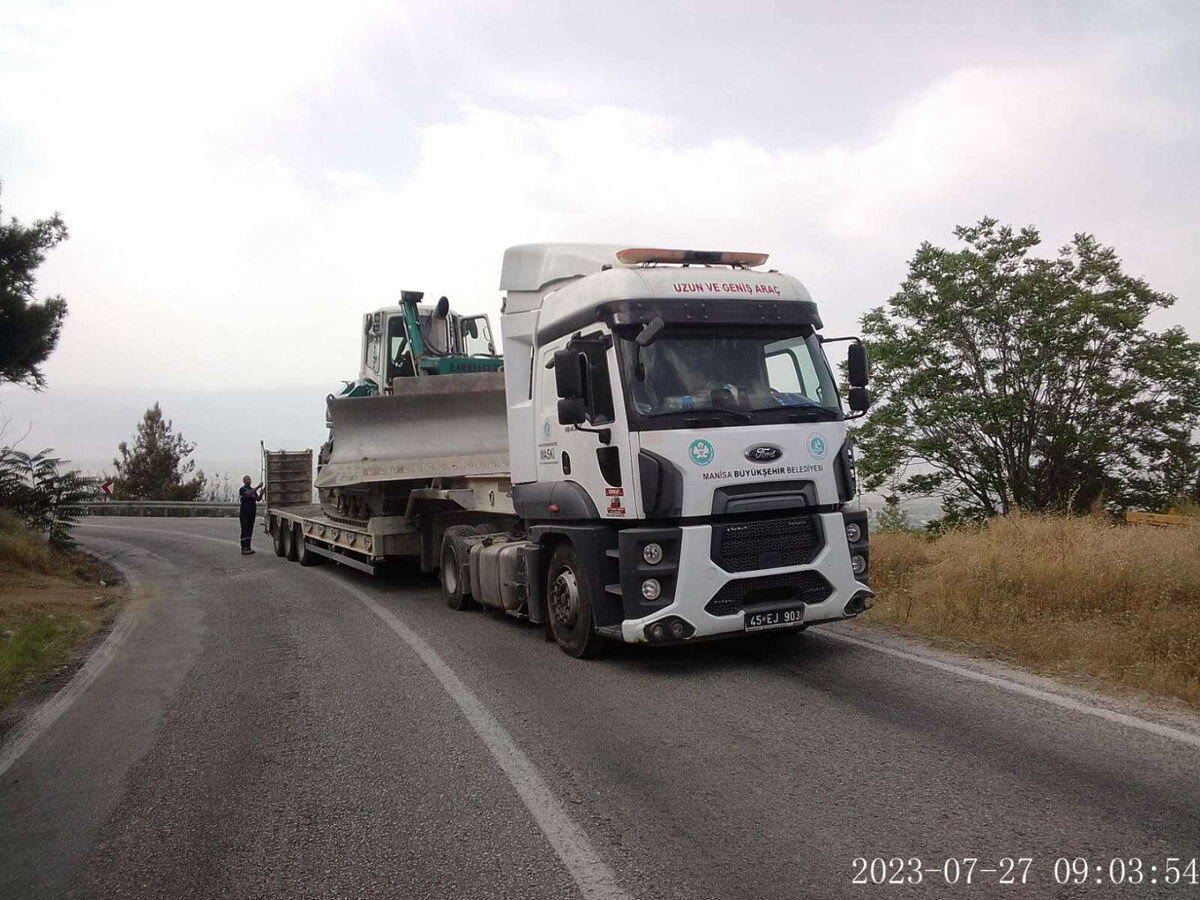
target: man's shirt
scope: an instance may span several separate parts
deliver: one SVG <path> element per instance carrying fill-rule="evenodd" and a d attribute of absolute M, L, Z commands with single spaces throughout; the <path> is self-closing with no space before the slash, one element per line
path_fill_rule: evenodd
<path fill-rule="evenodd" d="M 239 488 L 240 504 L 241 504 L 240 511 L 252 513 L 256 511 L 257 493 L 255 487 L 244 485 Z"/>

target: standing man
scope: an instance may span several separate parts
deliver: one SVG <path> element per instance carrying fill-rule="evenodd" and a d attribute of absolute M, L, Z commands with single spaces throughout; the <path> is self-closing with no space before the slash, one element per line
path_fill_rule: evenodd
<path fill-rule="evenodd" d="M 252 479 L 250 475 L 244 475 L 243 483 L 239 491 L 240 501 L 241 551 L 242 555 L 250 555 L 256 552 L 250 548 L 254 524 L 256 517 L 256 502 L 260 500 L 263 487 L 262 482 L 256 487 L 251 486 Z"/>

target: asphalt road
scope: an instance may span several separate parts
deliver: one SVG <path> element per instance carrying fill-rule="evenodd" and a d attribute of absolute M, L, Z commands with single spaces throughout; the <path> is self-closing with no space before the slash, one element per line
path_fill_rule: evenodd
<path fill-rule="evenodd" d="M 803 898 L 880 896 L 1200 897 L 1200 886 L 1163 884 L 1167 857 L 1200 858 L 1200 744 L 1088 712 L 1007 687 L 1004 674 L 975 678 L 941 665 L 844 641 L 840 635 L 879 639 L 863 627 L 654 651 L 624 648 L 595 663 L 572 660 L 544 641 L 540 630 L 500 615 L 447 610 L 432 579 L 411 573 L 377 580 L 340 568 L 303 569 L 273 556 L 261 535 L 253 558 L 238 555 L 233 520 L 94 520 L 80 532 L 86 547 L 110 556 L 137 577 L 136 597 L 126 613 L 127 636 L 85 691 L 0 776 L 0 898 L 89 897 Z M 1107 867 L 1111 858 L 1142 860 L 1142 884 L 1131 886 L 1057 885 L 1053 871 L 1060 856 Z M 902 884 L 853 885 L 858 858 L 903 858 Z M 970 885 L 945 886 L 946 860 L 979 859 Z M 1004 857 L 1031 858 L 1024 885 L 999 886 Z"/>

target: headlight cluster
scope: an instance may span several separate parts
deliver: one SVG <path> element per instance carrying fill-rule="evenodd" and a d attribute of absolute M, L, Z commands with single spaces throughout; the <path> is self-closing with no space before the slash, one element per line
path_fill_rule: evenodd
<path fill-rule="evenodd" d="M 850 557 L 851 571 L 856 580 L 864 584 L 868 581 L 869 563 L 868 538 L 868 527 L 865 513 L 860 511 L 845 512 L 844 526 Z"/>

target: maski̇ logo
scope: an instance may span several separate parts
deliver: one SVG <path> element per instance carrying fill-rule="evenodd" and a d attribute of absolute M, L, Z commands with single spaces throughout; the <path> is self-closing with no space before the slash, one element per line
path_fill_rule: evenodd
<path fill-rule="evenodd" d="M 779 459 L 783 454 L 782 449 L 776 445 L 766 444 L 760 444 L 749 447 L 744 451 L 744 455 L 747 460 L 757 463 L 762 463 L 771 462 Z"/>

